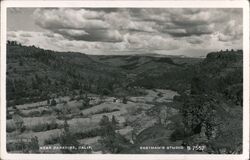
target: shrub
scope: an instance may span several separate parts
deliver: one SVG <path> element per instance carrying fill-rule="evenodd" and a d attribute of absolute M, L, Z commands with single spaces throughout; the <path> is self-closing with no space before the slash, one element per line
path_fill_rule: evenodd
<path fill-rule="evenodd" d="M 38 111 L 32 111 L 28 113 L 28 116 L 31 117 L 37 117 L 41 116 L 41 113 Z"/>
<path fill-rule="evenodd" d="M 53 98 L 51 101 L 50 105 L 52 106 L 56 106 L 57 104 L 56 100 Z"/>
<path fill-rule="evenodd" d="M 47 124 L 47 130 L 51 130 L 56 129 L 58 128 L 58 124 L 54 121 L 50 122 L 52 123 Z"/>
<path fill-rule="evenodd" d="M 116 132 L 115 131 L 115 127 L 112 122 L 112 119 L 111 122 L 107 116 L 103 116 L 100 122 L 99 123 L 101 127 L 101 139 L 98 141 L 100 142 L 104 149 L 112 153 L 121 153 L 127 150 L 132 146 L 129 145 L 131 145 L 127 139 L 120 134 Z M 114 118 L 115 120 L 115 117 Z"/>
<path fill-rule="evenodd" d="M 111 94 L 111 91 L 105 88 L 102 90 L 102 94 L 105 95 L 107 95 Z"/>
<path fill-rule="evenodd" d="M 64 121 L 64 125 L 63 129 L 64 129 L 61 135 L 60 134 L 59 143 L 61 146 L 75 146 L 73 147 L 78 148 L 79 144 L 76 138 L 69 130 L 69 126 L 66 120 Z M 60 150 L 64 153 L 76 153 L 78 152 L 77 148 L 76 150 L 72 149 L 62 149 Z"/>
<path fill-rule="evenodd" d="M 81 106 L 80 104 L 78 107 L 81 111 L 82 110 L 92 107 L 92 105 L 86 104 L 84 101 Z"/>
<path fill-rule="evenodd" d="M 94 137 L 99 136 L 101 135 L 101 131 L 103 131 L 99 128 L 95 128 L 97 129 L 93 129 L 89 131 L 83 132 L 79 132 L 73 134 L 75 135 L 72 135 L 78 139 L 81 139 Z"/>
<path fill-rule="evenodd" d="M 51 115 L 52 113 L 52 111 L 50 110 L 42 110 L 41 115 L 42 116 L 47 115 Z"/>
<path fill-rule="evenodd" d="M 178 128 L 175 130 L 174 131 L 170 136 L 170 140 L 172 141 L 183 140 L 185 137 L 184 128 Z"/>
<path fill-rule="evenodd" d="M 7 120 L 12 119 L 12 115 L 11 115 L 7 113 L 7 117 L 6 115 Z"/>
<path fill-rule="evenodd" d="M 41 132 L 49 130 L 51 130 L 59 128 L 59 126 L 56 122 L 53 122 L 49 123 L 40 123 L 36 125 L 32 126 L 31 130 L 34 132 Z"/>
<path fill-rule="evenodd" d="M 128 99 L 125 97 L 123 97 L 122 102 L 122 103 L 127 104 Z"/>
<path fill-rule="evenodd" d="M 34 132 L 40 132 L 48 130 L 47 129 L 47 123 L 39 123 L 39 124 L 32 126 L 31 130 Z"/>
<path fill-rule="evenodd" d="M 23 153 L 39 153 L 39 144 L 38 139 L 35 135 L 35 137 L 32 137 L 29 142 L 24 141 L 21 139 L 20 141 L 12 143 L 7 143 L 7 150 L 8 152 L 15 151 L 21 151 Z"/>
<path fill-rule="evenodd" d="M 97 111 L 91 114 L 97 114 L 108 113 L 112 112 L 119 111 L 119 109 L 115 108 L 116 109 L 104 108 L 101 110 Z"/>
<path fill-rule="evenodd" d="M 118 127 L 119 121 L 118 121 L 114 115 L 113 114 L 111 121 L 112 124 L 115 128 L 116 130 Z"/>
<path fill-rule="evenodd" d="M 16 130 L 15 126 L 7 124 L 6 126 L 6 130 L 8 133 L 12 132 Z"/>
<path fill-rule="evenodd" d="M 39 144 L 38 139 L 36 136 L 31 138 L 31 142 L 29 142 L 29 143 L 28 146 L 29 144 L 29 149 L 30 149 L 32 153 L 38 153 L 39 151 Z"/>
<path fill-rule="evenodd" d="M 60 139 L 60 137 L 58 136 L 51 136 L 47 139 L 45 139 L 44 144 L 45 145 L 50 145 L 54 144 L 59 143 Z"/>
<path fill-rule="evenodd" d="M 22 133 L 26 130 L 26 126 L 24 124 L 20 129 L 21 134 Z"/>

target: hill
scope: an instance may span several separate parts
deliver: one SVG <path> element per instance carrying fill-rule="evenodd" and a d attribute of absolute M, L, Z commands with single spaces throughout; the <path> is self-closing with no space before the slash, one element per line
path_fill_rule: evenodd
<path fill-rule="evenodd" d="M 155 109 L 154 114 L 160 119 L 164 120 L 164 123 L 159 123 L 152 127 L 147 128 L 137 134 L 135 143 L 130 152 L 149 153 L 155 152 L 164 153 L 204 153 L 223 154 L 242 153 L 242 120 L 243 114 L 242 110 L 243 104 L 243 88 L 242 84 L 243 80 L 243 52 L 240 50 L 236 51 L 226 51 L 209 53 L 205 59 L 194 67 L 194 73 L 190 82 L 190 92 L 178 92 L 182 94 L 174 97 L 174 103 L 161 104 L 161 109 L 159 107 L 150 109 Z M 183 146 L 184 149 L 172 151 L 170 150 L 156 150 L 158 151 L 146 150 L 142 151 L 138 149 L 141 146 Z M 175 115 L 161 116 L 161 113 L 166 109 L 173 106 L 178 110 L 179 114 Z M 192 150 L 188 151 L 185 149 L 188 145 Z M 195 146 L 203 147 L 205 148 L 192 148 Z M 193 72 L 188 72 L 185 74 L 192 73 Z"/>
<path fill-rule="evenodd" d="M 7 45 L 7 101 L 15 100 L 15 104 L 20 104 L 45 99 L 49 96 L 54 93 L 58 95 L 66 95 L 73 94 L 73 90 L 81 90 L 95 92 L 101 92 L 100 88 L 108 88 L 110 84 L 119 84 L 117 79 L 121 79 L 125 76 L 120 69 L 117 69 L 94 61 L 86 55 L 81 53 L 57 52 L 42 49 L 34 47 L 30 47 L 18 45 Z"/>
<path fill-rule="evenodd" d="M 73 52 L 57 52 L 49 50 L 46 50 L 32 46 L 24 46 L 9 42 L 7 46 L 7 99 L 9 103 L 22 104 L 28 102 L 35 102 L 41 100 L 45 100 L 55 94 L 58 96 L 69 95 L 75 94 L 75 92 L 85 92 L 103 94 L 115 94 L 114 89 L 127 90 L 136 86 L 148 88 L 168 88 L 179 91 L 187 90 L 188 86 L 186 81 L 190 81 L 190 73 L 184 74 L 191 71 L 188 66 L 190 65 L 190 59 L 187 59 L 178 57 L 174 58 L 164 57 L 154 57 L 146 55 L 108 56 L 96 56 Z M 178 62 L 182 59 L 180 64 L 175 62 L 176 58 Z M 185 65 L 186 61 L 189 65 Z"/>
<path fill-rule="evenodd" d="M 106 123 L 103 128 L 83 133 L 71 133 L 78 135 L 77 141 L 85 140 L 92 137 L 98 152 L 102 146 L 109 153 L 155 153 L 242 153 L 242 124 L 243 90 L 243 54 L 242 50 L 234 51 L 224 51 L 208 53 L 206 59 L 170 56 L 156 56 L 152 54 L 138 55 L 118 55 L 108 56 L 100 55 L 96 56 L 73 52 L 58 52 L 39 48 L 32 46 L 24 46 L 8 41 L 7 48 L 7 103 L 8 133 L 10 134 L 18 128 L 11 126 L 11 122 L 18 119 L 24 119 L 24 127 L 20 128 L 20 135 L 36 135 L 47 131 L 56 132 L 62 127 L 62 120 L 66 121 L 64 127 L 69 120 L 71 127 L 75 126 L 79 129 L 98 127 L 101 119 Z M 142 151 L 138 150 L 141 145 L 150 146 L 183 146 L 181 150 Z M 47 135 L 42 137 L 38 135 L 40 143 L 57 144 L 60 138 L 52 138 Z M 201 150 L 195 150 L 191 152 L 187 152 L 187 146 L 197 146 L 195 145 L 206 146 Z M 39 118 L 49 122 L 53 116 L 54 122 L 39 124 Z M 108 125 L 112 135 L 102 135 Z M 33 117 L 34 127 L 28 123 Z M 132 143 L 128 140 L 132 133 Z M 113 124 L 108 123 L 111 116 Z M 117 122 L 113 116 L 118 117 Z M 12 143 L 11 137 L 8 143 Z M 78 120 L 83 122 L 78 124 Z M 79 127 L 80 124 L 85 127 Z"/>

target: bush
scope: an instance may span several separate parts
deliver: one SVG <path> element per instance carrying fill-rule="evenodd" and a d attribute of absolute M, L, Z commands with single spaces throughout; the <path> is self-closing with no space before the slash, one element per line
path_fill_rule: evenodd
<path fill-rule="evenodd" d="M 59 128 L 59 126 L 56 122 L 53 122 L 49 123 L 40 123 L 36 125 L 32 126 L 31 130 L 34 132 L 41 132 L 49 130 L 51 130 Z"/>
<path fill-rule="evenodd" d="M 45 139 L 44 144 L 45 145 L 52 145 L 58 143 L 59 143 L 60 139 L 60 137 L 58 136 L 51 136 L 47 139 Z"/>
<path fill-rule="evenodd" d="M 51 104 L 50 105 L 52 106 L 56 106 L 57 104 L 56 100 L 54 98 L 51 100 Z"/>
<path fill-rule="evenodd" d="M 72 135 L 78 139 L 81 139 L 94 137 L 99 136 L 101 135 L 101 131 L 103 131 L 99 128 L 95 128 L 97 129 L 93 129 L 89 131 L 83 132 L 79 132 L 73 134 L 75 135 Z"/>
<path fill-rule="evenodd" d="M 97 111 L 91 114 L 97 114 L 108 113 L 118 111 L 120 110 L 116 108 L 114 109 L 104 108 L 101 110 Z"/>
<path fill-rule="evenodd" d="M 32 126 L 31 130 L 34 132 L 40 132 L 48 130 L 47 129 L 47 123 L 39 123 L 39 124 Z"/>
<path fill-rule="evenodd" d="M 27 116 L 32 117 L 37 117 L 41 116 L 41 113 L 38 111 L 33 111 L 29 112 Z"/>
<path fill-rule="evenodd" d="M 21 138 L 21 141 L 16 142 L 12 143 L 7 143 L 7 150 L 8 152 L 15 151 L 21 151 L 23 153 L 39 153 L 39 145 L 38 138 L 35 136 L 30 139 L 30 142 L 23 141 Z"/>
<path fill-rule="evenodd" d="M 122 103 L 127 104 L 128 99 L 125 97 L 123 97 L 122 102 Z"/>
<path fill-rule="evenodd" d="M 21 151 L 27 153 L 28 149 L 28 144 L 23 141 L 19 141 L 21 142 L 11 143 L 7 143 L 7 147 L 6 145 L 7 149 L 7 152 L 16 151 Z"/>
<path fill-rule="evenodd" d="M 21 134 L 22 133 L 26 130 L 26 126 L 23 125 L 20 129 Z"/>
<path fill-rule="evenodd" d="M 6 115 L 7 120 L 12 119 L 12 115 L 11 115 L 7 113 L 7 117 Z"/>
<path fill-rule="evenodd" d="M 61 135 L 60 134 L 59 143 L 62 146 L 75 146 L 73 147 L 78 148 L 79 144 L 76 138 L 69 130 L 69 126 L 66 120 L 65 119 L 64 124 L 63 131 Z M 76 153 L 78 152 L 77 148 L 76 150 L 72 149 L 61 149 L 62 153 Z"/>
<path fill-rule="evenodd" d="M 52 111 L 50 110 L 42 110 L 41 115 L 42 116 L 47 115 L 51 115 L 52 113 Z"/>
<path fill-rule="evenodd" d="M 115 133 L 115 128 L 116 128 L 113 123 L 109 119 L 107 116 L 103 116 L 100 122 L 99 123 L 101 127 L 102 131 L 100 132 L 101 134 L 101 138 L 99 141 L 104 149 L 105 150 L 112 153 L 122 153 L 127 150 L 131 147 L 131 145 L 127 139 L 120 134 L 116 132 Z M 112 118 L 115 119 L 115 118 L 116 117 Z"/>
<path fill-rule="evenodd" d="M 102 94 L 105 95 L 107 95 L 111 94 L 111 91 L 105 88 L 102 90 Z"/>
<path fill-rule="evenodd" d="M 11 125 L 6 124 L 8 125 L 6 125 L 6 130 L 8 133 L 12 132 L 16 130 L 15 126 Z"/>
<path fill-rule="evenodd" d="M 29 148 L 32 152 L 33 153 L 39 153 L 39 144 L 38 139 L 36 136 L 31 138 L 31 142 L 29 142 Z"/>
<path fill-rule="evenodd" d="M 170 140 L 172 141 L 183 140 L 185 137 L 184 128 L 178 128 L 175 130 L 174 131 L 170 136 Z"/>
<path fill-rule="evenodd" d="M 78 109 L 82 110 L 92 107 L 92 105 L 88 104 L 85 103 L 87 102 L 83 102 L 81 106 L 80 104 L 78 107 Z"/>

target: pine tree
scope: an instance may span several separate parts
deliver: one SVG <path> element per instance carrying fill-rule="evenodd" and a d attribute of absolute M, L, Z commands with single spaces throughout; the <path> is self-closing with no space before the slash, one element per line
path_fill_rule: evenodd
<path fill-rule="evenodd" d="M 111 122 L 115 129 L 117 129 L 119 123 L 115 116 L 113 114 Z"/>
<path fill-rule="evenodd" d="M 76 153 L 78 152 L 77 148 L 78 149 L 79 144 L 77 140 L 71 132 L 70 133 L 68 122 L 67 124 L 67 120 L 64 120 L 63 131 L 61 135 L 60 136 L 60 140 L 59 142 L 62 147 L 75 147 L 72 149 L 62 149 L 60 150 L 64 153 Z"/>

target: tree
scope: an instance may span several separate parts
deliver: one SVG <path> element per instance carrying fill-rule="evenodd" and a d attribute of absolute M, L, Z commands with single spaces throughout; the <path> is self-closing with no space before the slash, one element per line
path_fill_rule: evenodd
<path fill-rule="evenodd" d="M 62 149 L 60 150 L 64 153 L 76 153 L 78 152 L 78 148 L 79 144 L 77 140 L 71 132 L 70 133 L 68 122 L 67 124 L 67 120 L 64 120 L 63 131 L 61 135 L 60 134 L 59 142 L 62 147 L 72 147 L 72 149 L 66 148 L 67 149 Z"/>
<path fill-rule="evenodd" d="M 33 137 L 32 136 L 30 144 L 29 147 L 30 145 L 30 150 L 34 153 L 39 153 L 39 144 L 37 136 Z"/>
<path fill-rule="evenodd" d="M 24 122 L 21 116 L 17 114 L 19 113 L 16 113 L 19 111 L 15 111 L 17 112 L 12 116 L 14 117 L 12 117 L 16 127 L 17 131 L 23 132 L 22 131 L 25 126 L 24 127 Z"/>
<path fill-rule="evenodd" d="M 52 106 L 56 106 L 57 104 L 56 100 L 53 98 L 51 101 L 50 105 Z"/>
<path fill-rule="evenodd" d="M 114 127 L 117 128 L 119 123 L 115 116 L 113 114 L 111 122 Z"/>
<path fill-rule="evenodd" d="M 129 150 L 129 149 L 131 145 L 129 141 L 130 140 L 128 140 L 120 134 L 118 133 L 114 134 L 112 134 L 107 136 L 103 136 L 99 142 L 103 145 L 104 149 L 105 151 L 105 149 L 112 153 L 122 153 L 128 150 Z"/>
<path fill-rule="evenodd" d="M 126 104 L 127 104 L 128 99 L 126 99 L 128 98 L 124 96 L 122 100 L 123 103 Z"/>
<path fill-rule="evenodd" d="M 105 115 L 104 114 L 102 118 L 99 123 L 99 124 L 101 127 L 104 133 L 102 134 L 107 135 L 109 134 L 107 133 L 111 133 L 113 129 L 113 128 L 109 120 L 109 117 Z"/>
<path fill-rule="evenodd" d="M 21 66 L 23 66 L 23 63 L 21 59 L 19 62 L 20 67 Z"/>
<path fill-rule="evenodd" d="M 103 148 L 109 152 L 114 153 L 120 153 L 124 151 L 129 149 L 131 144 L 130 144 L 129 140 L 128 140 L 125 138 L 120 134 L 116 132 L 115 131 L 115 126 L 112 124 L 114 123 L 116 123 L 115 117 L 113 118 L 112 116 L 113 123 L 112 122 L 109 121 L 109 117 L 105 115 L 104 115 L 100 121 L 99 124 L 101 127 L 102 132 L 101 139 L 98 141 L 102 144 Z"/>
<path fill-rule="evenodd" d="M 50 100 L 51 99 L 47 98 L 47 105 L 50 105 Z"/>
<path fill-rule="evenodd" d="M 183 106 L 180 110 L 184 118 L 183 117 L 183 122 L 185 126 L 186 131 L 190 132 L 193 134 L 197 134 L 201 132 L 202 125 L 204 124 L 206 128 L 206 133 L 208 140 L 211 136 L 211 133 L 213 129 L 214 126 L 216 126 L 216 123 L 214 119 L 215 115 L 215 105 L 212 100 L 212 99 L 205 95 L 191 95 L 193 96 L 189 96 L 185 97 L 184 101 Z"/>

